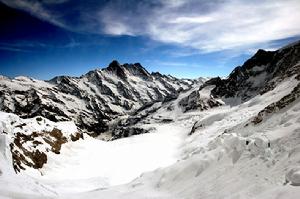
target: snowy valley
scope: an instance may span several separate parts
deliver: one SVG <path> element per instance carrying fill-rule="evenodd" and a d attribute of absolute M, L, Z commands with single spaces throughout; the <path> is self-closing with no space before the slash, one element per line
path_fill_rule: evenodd
<path fill-rule="evenodd" d="M 181 199 L 250 198 L 289 198 L 299 199 L 300 193 L 300 41 L 275 51 L 258 50 L 254 56 L 238 67 L 226 78 L 200 78 L 195 80 L 181 79 L 158 73 L 150 73 L 139 64 L 120 64 L 114 60 L 107 68 L 91 71 L 80 77 L 59 76 L 49 81 L 43 81 L 25 77 L 9 78 L 0 76 L 0 199 L 13 198 L 60 198 L 64 199 L 75 198 L 139 199 L 144 198 Z"/>

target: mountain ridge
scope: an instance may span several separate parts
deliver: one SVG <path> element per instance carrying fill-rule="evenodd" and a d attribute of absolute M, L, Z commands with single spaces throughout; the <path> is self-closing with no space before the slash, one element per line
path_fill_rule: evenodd
<path fill-rule="evenodd" d="M 0 94 L 1 110 L 18 114 L 24 118 L 41 115 L 53 121 L 60 121 L 73 120 L 82 130 L 95 136 L 104 133 L 118 132 L 118 135 L 114 134 L 115 138 L 148 132 L 148 130 L 132 127 L 136 122 L 145 117 L 142 113 L 139 119 L 135 114 L 139 115 L 139 111 L 150 108 L 154 103 L 171 101 L 178 98 L 179 93 L 187 91 L 199 85 L 199 88 L 181 100 L 178 105 L 185 112 L 198 109 L 202 111 L 227 104 L 235 105 L 248 100 L 255 96 L 273 89 L 278 83 L 295 74 L 299 78 L 299 54 L 300 43 L 299 41 L 275 51 L 267 51 L 260 49 L 249 59 L 245 61 L 242 66 L 238 66 L 225 78 L 216 77 L 209 80 L 202 78 L 197 80 L 181 79 L 155 72 L 149 73 L 140 63 L 128 64 L 121 64 L 114 59 L 106 68 L 92 70 L 79 77 L 63 76 L 57 76 L 48 81 L 35 80 L 29 77 L 17 77 L 13 79 L 2 76 L 0 82 L 2 90 Z M 122 122 L 117 122 L 118 118 L 124 118 Z"/>
<path fill-rule="evenodd" d="M 147 104 L 174 98 L 179 93 L 192 87 L 198 80 L 178 79 L 169 75 L 168 76 L 157 73 L 150 73 L 138 63 L 132 64 L 120 64 L 115 60 L 111 62 L 107 68 L 92 70 L 79 77 L 63 76 L 57 76 L 48 81 L 44 81 L 22 76 L 11 79 L 3 76 L 0 81 L 1 90 L 0 95 L 1 104 L 0 109 L 7 112 L 16 113 L 25 118 L 41 115 L 53 121 L 60 121 L 73 120 L 81 129 L 94 135 L 98 135 L 108 130 L 109 122 L 122 115 L 125 115 Z"/>
<path fill-rule="evenodd" d="M 199 90 L 194 92 L 192 95 L 187 97 L 183 103 L 187 108 L 186 112 L 191 109 L 202 109 L 206 107 L 205 109 L 211 108 L 222 105 L 221 101 L 226 102 L 224 104 L 237 105 L 247 101 L 258 95 L 260 95 L 274 89 L 278 84 L 288 78 L 295 76 L 296 79 L 300 79 L 300 40 L 275 51 L 267 51 L 260 49 L 249 59 L 245 61 L 243 65 L 235 67 L 226 79 L 218 77 L 212 78 L 200 86 Z M 209 88 L 211 87 L 209 96 L 201 97 L 201 91 Z M 204 101 L 196 106 L 195 102 L 200 102 Z M 208 103 L 212 105 L 204 105 Z"/>

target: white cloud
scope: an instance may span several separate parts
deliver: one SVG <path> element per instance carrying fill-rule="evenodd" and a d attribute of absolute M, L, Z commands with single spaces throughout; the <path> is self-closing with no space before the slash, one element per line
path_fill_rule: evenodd
<path fill-rule="evenodd" d="M 67 14 L 63 11 L 53 10 L 53 0 L 42 1 L 0 0 L 10 6 L 25 10 L 42 19 L 59 26 L 74 31 L 78 31 L 112 35 L 146 36 L 156 41 L 174 44 L 181 46 L 195 49 L 201 53 L 235 49 L 245 52 L 260 45 L 269 43 L 275 40 L 283 39 L 300 35 L 300 0 L 229 0 L 225 1 L 219 0 L 174 0 L 166 1 L 164 0 L 142 1 L 127 0 L 129 1 L 113 0 L 104 4 L 100 2 L 96 5 L 85 4 L 81 4 L 82 9 L 74 9 L 75 15 L 77 19 L 72 18 L 73 21 L 68 21 Z M 72 8 L 65 9 L 67 13 L 72 11 Z M 66 1 L 61 0 L 60 4 Z"/>
<path fill-rule="evenodd" d="M 181 0 L 180 3 L 173 1 L 173 4 L 164 5 L 160 7 L 152 8 L 151 12 L 144 16 L 123 16 L 122 12 L 118 10 L 113 11 L 111 7 L 104 8 L 103 12 L 107 15 L 107 13 L 113 13 L 107 18 L 103 18 L 104 30 L 107 34 L 120 35 L 128 34 L 133 35 L 146 35 L 155 40 L 168 43 L 173 43 L 197 49 L 203 52 L 212 52 L 237 48 L 242 49 L 246 49 L 251 46 L 271 41 L 295 36 L 300 34 L 300 4 L 299 0 L 267 0 L 255 1 L 231 0 L 219 3 L 211 4 L 209 12 L 197 12 L 197 5 L 200 10 L 207 6 L 198 1 L 198 4 L 193 1 L 185 1 Z M 112 27 L 116 22 L 124 25 L 123 31 L 113 31 Z"/>
<path fill-rule="evenodd" d="M 51 11 L 44 8 L 43 4 L 39 1 L 34 1 L 14 0 L 0 0 L 3 3 L 11 7 L 23 10 L 28 12 L 32 15 L 36 16 L 41 19 L 49 22 L 57 26 L 64 27 L 62 28 L 70 29 L 58 18 Z M 47 0 L 43 3 L 51 5 L 52 4 L 57 4 L 66 2 L 68 0 L 59 0 L 55 3 L 54 2 L 54 0 Z"/>
<path fill-rule="evenodd" d="M 178 17 L 174 19 L 172 19 L 168 22 L 171 24 L 200 24 L 207 23 L 215 20 L 214 19 L 213 17 L 205 16 L 197 16 L 195 17 Z"/>

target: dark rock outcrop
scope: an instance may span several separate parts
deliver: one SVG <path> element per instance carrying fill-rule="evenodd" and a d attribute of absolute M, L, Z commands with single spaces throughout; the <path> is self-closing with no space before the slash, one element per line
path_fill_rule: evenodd
<path fill-rule="evenodd" d="M 61 146 L 68 141 L 68 138 L 64 136 L 61 130 L 55 128 L 51 131 L 47 132 L 33 132 L 30 134 L 26 134 L 18 132 L 14 137 L 13 142 L 10 143 L 10 151 L 11 149 L 13 167 L 16 173 L 20 172 L 21 170 L 25 170 L 25 166 L 31 167 L 35 169 L 41 169 L 46 162 L 47 164 L 47 152 L 52 152 L 56 154 L 60 154 Z M 71 133 L 71 140 L 76 141 L 83 138 L 83 134 L 78 132 L 73 135 Z M 36 148 L 40 145 L 43 145 L 46 149 L 46 151 L 42 151 Z"/>
<path fill-rule="evenodd" d="M 214 97 L 208 98 L 202 98 L 200 93 L 198 92 L 200 91 L 193 91 L 191 94 L 179 101 L 179 105 L 182 109 L 184 113 L 185 112 L 192 110 L 201 110 L 199 111 L 207 110 L 214 107 L 221 106 L 222 104 L 218 101 L 213 98 Z"/>
<path fill-rule="evenodd" d="M 255 96 L 259 94 L 262 94 L 273 89 L 278 83 L 285 79 L 294 75 L 300 75 L 300 66 L 298 63 L 300 60 L 300 41 L 291 46 L 275 51 L 265 51 L 260 49 L 253 57 L 248 60 L 241 66 L 236 67 L 229 76 L 228 78 L 222 80 L 219 78 L 214 79 L 202 86 L 203 87 L 209 85 L 217 85 L 211 92 L 212 95 L 219 98 L 240 97 L 242 101 L 246 101 Z"/>
<path fill-rule="evenodd" d="M 126 80 L 126 75 L 123 68 L 119 63 L 118 61 L 114 60 L 113 60 L 106 69 L 106 70 L 111 72 L 118 76 L 119 77 L 124 80 Z"/>
<path fill-rule="evenodd" d="M 227 101 L 231 105 L 236 105 L 246 101 L 254 97 L 265 93 L 275 88 L 282 81 L 293 76 L 300 81 L 300 42 L 295 43 L 276 51 L 267 51 L 259 49 L 254 56 L 249 59 L 241 66 L 236 67 L 227 78 L 222 79 L 219 77 L 213 78 L 205 82 L 199 89 L 199 91 L 195 91 L 185 98 L 180 101 L 179 105 L 183 107 L 183 111 L 196 110 L 204 110 L 222 105 L 218 99 L 222 99 L 223 103 Z M 203 98 L 202 93 L 208 93 L 209 91 L 210 95 L 207 99 L 207 96 Z M 234 98 L 234 100 L 228 100 L 225 98 Z"/>
<path fill-rule="evenodd" d="M 299 99 L 300 95 L 300 83 L 298 83 L 298 85 L 293 89 L 291 93 L 288 94 L 279 100 L 269 105 L 262 110 L 253 118 L 251 122 L 256 125 L 257 124 L 261 123 L 264 119 L 273 114 L 281 110 L 290 105 L 298 99 Z"/>
<path fill-rule="evenodd" d="M 119 128 L 115 128 L 112 132 L 112 140 L 113 140 L 126 137 L 130 137 L 130 136 L 142 134 L 148 133 L 153 129 L 147 129 L 136 127 L 117 127 Z"/>

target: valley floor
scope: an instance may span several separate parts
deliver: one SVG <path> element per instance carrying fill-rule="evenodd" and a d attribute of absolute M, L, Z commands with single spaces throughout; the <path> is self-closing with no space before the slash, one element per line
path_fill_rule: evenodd
<path fill-rule="evenodd" d="M 43 169 L 40 170 L 43 176 L 36 172 L 34 176 L 44 183 L 49 185 L 55 190 L 61 193 L 71 192 L 79 192 L 88 191 L 99 188 L 105 188 L 116 185 L 127 183 L 138 177 L 144 172 L 151 171 L 160 167 L 166 167 L 176 162 L 179 158 L 179 147 L 183 141 L 182 137 L 187 134 L 187 129 L 181 126 L 177 126 L 165 124 L 163 125 L 150 125 L 156 128 L 154 132 L 142 135 L 130 137 L 108 142 L 88 137 L 83 140 L 64 144 L 58 159 L 57 155 L 53 155 Z"/>

